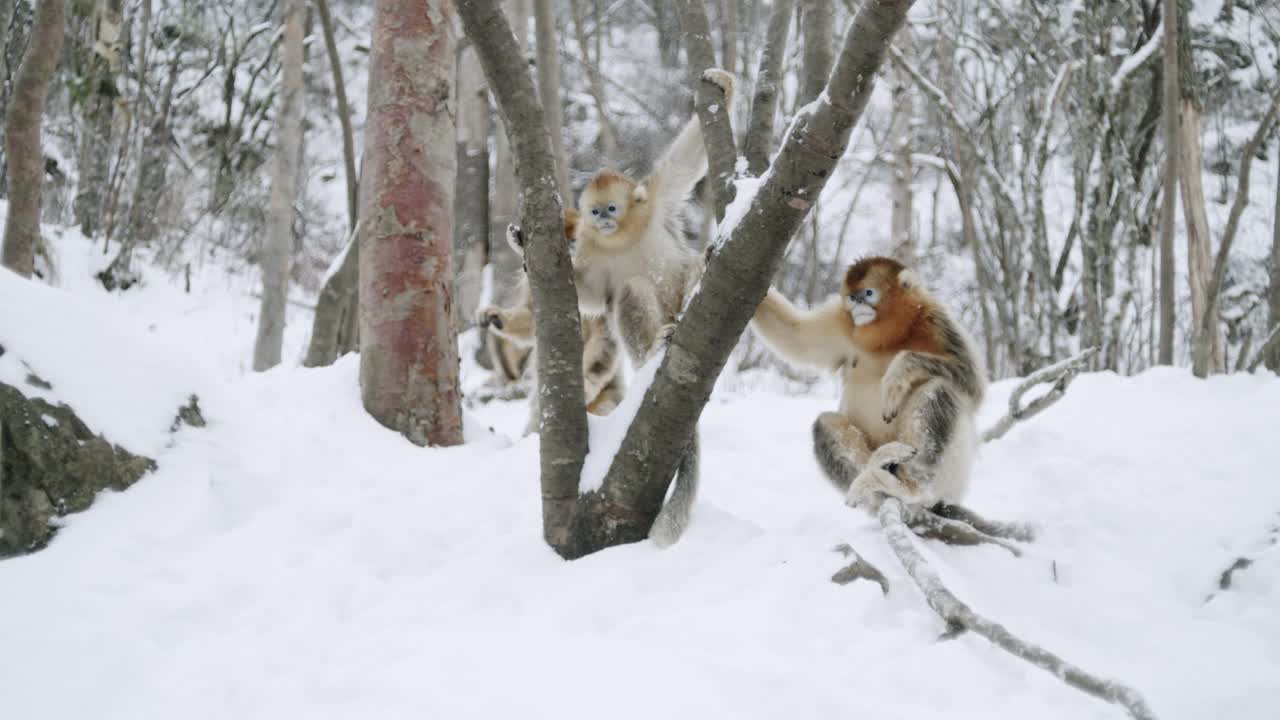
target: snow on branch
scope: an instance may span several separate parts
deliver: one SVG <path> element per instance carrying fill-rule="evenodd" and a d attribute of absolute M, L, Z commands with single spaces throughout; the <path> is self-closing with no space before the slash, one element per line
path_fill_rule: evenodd
<path fill-rule="evenodd" d="M 927 603 L 949 627 L 970 631 L 1009 653 L 1049 672 L 1067 684 L 1104 701 L 1121 706 L 1136 720 L 1155 720 L 1155 715 L 1137 691 L 1117 681 L 1093 675 L 1066 661 L 1046 649 L 1018 637 L 1001 625 L 976 613 L 950 591 L 914 545 L 904 517 L 907 510 L 900 499 L 887 497 L 880 506 L 879 519 L 889 545 L 904 568 L 925 597 Z"/>
<path fill-rule="evenodd" d="M 1112 76 L 1109 82 L 1109 91 L 1112 96 L 1118 95 L 1129 77 L 1148 63 L 1154 56 L 1161 45 L 1164 34 L 1164 19 L 1162 18 L 1148 41 L 1132 54 L 1126 58 Z"/>
<path fill-rule="evenodd" d="M 1096 346 L 1085 350 L 1072 357 L 1036 371 L 1023 380 L 1014 390 L 1010 397 L 1008 413 L 992 427 L 982 433 L 982 441 L 988 442 L 1002 437 L 1018 422 L 1035 416 L 1061 399 L 1069 385 L 1099 351 Z M 1021 399 L 1030 389 L 1043 384 L 1052 384 L 1051 390 L 1024 405 Z"/>

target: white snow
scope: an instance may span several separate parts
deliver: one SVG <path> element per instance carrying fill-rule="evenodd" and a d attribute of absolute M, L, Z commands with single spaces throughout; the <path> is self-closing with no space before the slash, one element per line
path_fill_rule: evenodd
<path fill-rule="evenodd" d="M 1122 713 L 969 636 L 939 642 L 943 628 L 893 561 L 873 520 L 845 507 L 811 460 L 809 424 L 836 401 L 829 381 L 806 395 L 776 375 L 725 377 L 702 417 L 702 495 L 685 539 L 665 552 L 641 542 L 566 564 L 541 542 L 536 438 L 517 439 L 525 418 L 524 403 L 491 403 L 469 418 L 467 446 L 419 449 L 378 425 L 361 410 L 354 356 L 323 370 L 283 367 L 257 376 L 238 371 L 252 337 L 251 299 L 175 292 L 154 275 L 146 287 L 114 298 L 97 291 L 67 263 L 67 289 L 48 288 L 0 271 L 0 380 L 22 386 L 26 362 L 98 432 L 157 459 L 160 468 L 124 493 L 105 493 L 89 511 L 69 517 L 48 549 L 0 563 L 0 690 L 5 718 L 115 718 L 626 718 L 1120 718 Z M 1081 376 L 1059 404 L 982 450 L 970 506 L 993 517 L 1036 522 L 1042 535 L 1020 560 L 997 548 L 922 545 L 941 576 L 963 600 L 1089 671 L 1114 676 L 1140 689 L 1163 720 L 1272 717 L 1280 694 L 1280 550 L 1260 546 L 1280 513 L 1279 379 L 1263 373 L 1196 380 L 1183 370 L 1160 369 L 1127 379 L 1104 373 Z M 846 541 L 889 576 L 889 596 L 867 582 L 838 588 L 827 580 L 844 562 L 830 548 Z M 167 435 L 173 413 L 191 391 L 199 392 L 208 427 Z M 1209 602 L 1221 572 L 1243 553 L 1259 559 Z M 995 422 L 1013 383 L 993 386 L 979 425 Z M 194 306 L 207 308 L 192 327 L 171 320 Z M 63 258 L 81 252 L 63 241 Z"/>

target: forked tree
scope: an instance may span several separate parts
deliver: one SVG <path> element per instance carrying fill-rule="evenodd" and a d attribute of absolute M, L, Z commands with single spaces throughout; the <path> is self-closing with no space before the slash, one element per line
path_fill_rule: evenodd
<path fill-rule="evenodd" d="M 832 173 L 869 98 L 890 41 L 904 21 L 913 0 L 874 0 L 863 3 L 847 33 L 823 93 L 793 120 L 761 186 L 735 225 L 721 227 L 697 294 L 691 299 L 648 388 L 636 387 L 644 398 L 599 489 L 579 493 L 579 482 L 588 440 L 582 390 L 579 318 L 568 250 L 557 238 L 561 230 L 561 196 L 556 192 L 555 167 L 546 121 L 534 84 L 507 20 L 497 0 L 462 0 L 458 5 L 465 32 L 476 46 L 515 152 L 523 202 L 522 224 L 528 237 L 527 266 L 534 299 L 537 363 L 542 388 L 541 477 L 545 539 L 564 557 L 577 557 L 611 546 L 645 538 L 721 369 L 771 282 L 791 238 Z M 717 157 L 716 149 L 732 146 L 725 113 L 717 113 L 718 126 L 702 116 L 713 168 L 731 158 Z M 701 107 L 716 89 L 703 81 L 697 87 Z M 702 68 L 695 59 L 690 76 L 700 78 Z"/>

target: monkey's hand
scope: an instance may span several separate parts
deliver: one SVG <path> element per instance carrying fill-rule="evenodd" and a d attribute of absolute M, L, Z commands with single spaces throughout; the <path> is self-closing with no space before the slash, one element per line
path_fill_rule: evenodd
<path fill-rule="evenodd" d="M 915 502 L 919 497 L 918 488 L 900 477 L 899 468 L 914 458 L 918 452 L 916 448 L 901 442 L 893 441 L 882 446 L 872 453 L 865 467 L 852 482 L 846 496 L 846 504 L 852 507 L 861 507 L 873 513 L 877 510 L 884 495 L 900 498 L 907 502 Z"/>
<path fill-rule="evenodd" d="M 913 389 L 920 381 L 919 373 L 911 370 L 908 360 L 908 353 L 899 353 L 890 363 L 881 380 L 881 397 L 882 419 L 887 424 L 892 423 L 901 411 L 903 405 Z"/>
<path fill-rule="evenodd" d="M 676 323 L 667 323 L 658 328 L 655 339 L 655 348 L 669 346 L 676 330 Z"/>
<path fill-rule="evenodd" d="M 721 69 L 715 68 L 711 68 L 704 71 L 701 78 L 704 81 L 712 83 L 719 87 L 725 94 L 727 98 L 732 98 L 734 92 L 736 80 L 733 74 Z"/>
<path fill-rule="evenodd" d="M 475 321 L 480 327 L 487 327 L 491 326 L 497 330 L 502 330 L 504 323 L 503 317 L 504 313 L 503 309 L 496 306 L 491 305 L 477 310 Z"/>
<path fill-rule="evenodd" d="M 511 248 L 520 256 L 524 256 L 525 242 L 525 236 L 520 226 L 515 224 L 508 224 L 506 231 L 506 239 Z"/>

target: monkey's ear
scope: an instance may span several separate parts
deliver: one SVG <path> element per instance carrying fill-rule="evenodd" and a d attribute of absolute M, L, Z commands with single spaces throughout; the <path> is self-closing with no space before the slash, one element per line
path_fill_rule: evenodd
<path fill-rule="evenodd" d="M 646 202 L 648 198 L 648 192 L 646 186 L 642 184 L 637 184 L 632 193 L 632 201 L 638 204 Z"/>
<path fill-rule="evenodd" d="M 920 283 L 918 278 L 912 270 L 908 269 L 903 269 L 898 276 L 898 282 L 901 287 L 905 289 L 909 289 L 919 287 Z"/>

